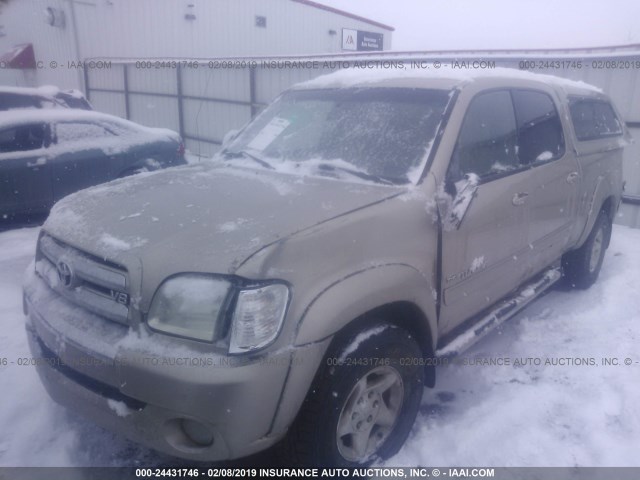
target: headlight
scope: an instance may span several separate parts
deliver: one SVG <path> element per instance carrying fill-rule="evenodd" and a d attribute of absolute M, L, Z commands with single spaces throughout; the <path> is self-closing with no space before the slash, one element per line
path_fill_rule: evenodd
<path fill-rule="evenodd" d="M 212 342 L 215 337 L 215 330 L 231 285 L 227 281 L 206 275 L 198 274 L 186 274 L 170 278 L 163 283 L 154 296 L 148 315 L 148 325 L 153 329 L 175 335 Z"/>
<path fill-rule="evenodd" d="M 247 352 L 262 348 L 274 341 L 278 334 L 282 325 L 289 297 L 289 290 L 285 284 L 272 284 L 256 288 L 247 289 L 239 291 L 236 308 L 233 317 L 229 354 L 234 354 Z"/>

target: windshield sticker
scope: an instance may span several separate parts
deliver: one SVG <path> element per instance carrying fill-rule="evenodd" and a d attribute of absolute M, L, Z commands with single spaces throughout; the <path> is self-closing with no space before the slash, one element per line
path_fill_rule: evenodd
<path fill-rule="evenodd" d="M 268 147 L 290 124 L 290 121 L 279 117 L 275 117 L 259 132 L 247 146 L 251 149 L 255 150 L 262 151 Z"/>

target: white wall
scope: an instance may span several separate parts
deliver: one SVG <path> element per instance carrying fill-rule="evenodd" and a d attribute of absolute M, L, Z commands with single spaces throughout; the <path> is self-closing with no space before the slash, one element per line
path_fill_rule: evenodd
<path fill-rule="evenodd" d="M 184 57 L 255 56 L 328 53 L 341 51 L 341 28 L 350 28 L 385 33 L 385 49 L 391 48 L 391 32 L 364 22 L 288 0 L 212 0 L 199 2 L 171 0 L 94 0 L 95 6 L 76 4 L 80 34 L 83 39 L 82 52 L 83 57 Z M 267 28 L 260 28 L 255 26 L 255 15 L 266 16 Z M 186 12 L 195 14 L 196 20 L 184 19 Z M 191 9 L 186 6 L 193 2 L 196 6 Z M 329 35 L 329 30 L 336 30 L 336 35 Z"/>
<path fill-rule="evenodd" d="M 0 38 L 0 52 L 5 52 L 9 50 L 15 45 L 23 43 L 33 43 L 36 59 L 42 62 L 34 75 L 29 74 L 21 79 L 19 75 L 14 73 L 13 80 L 21 80 L 20 86 L 34 86 L 51 84 L 64 88 L 80 88 L 79 76 L 82 72 L 67 68 L 65 64 L 52 68 L 51 61 L 61 62 L 77 58 L 75 52 L 73 31 L 68 2 L 64 0 L 12 0 L 1 12 L 0 21 L 4 26 L 5 37 Z M 45 23 L 45 11 L 47 7 L 53 7 L 65 11 L 66 17 L 66 28 L 53 27 Z M 1 84 L 9 84 L 5 71 L 0 77 Z"/>
<path fill-rule="evenodd" d="M 35 72 L 16 69 L 4 69 L 0 68 L 0 85 L 13 86 L 36 86 L 36 77 Z"/>

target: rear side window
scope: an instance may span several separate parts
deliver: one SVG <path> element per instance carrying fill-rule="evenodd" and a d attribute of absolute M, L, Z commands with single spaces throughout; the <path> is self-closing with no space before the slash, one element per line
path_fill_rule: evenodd
<path fill-rule="evenodd" d="M 140 134 L 141 132 L 128 125 L 124 125 L 119 123 L 104 122 L 104 127 L 117 136 L 130 136 Z"/>
<path fill-rule="evenodd" d="M 495 91 L 478 95 L 472 101 L 465 116 L 453 157 L 453 164 L 454 172 L 460 174 L 474 173 L 481 177 L 485 177 L 501 174 L 520 167 L 516 151 L 516 119 L 509 91 Z"/>
<path fill-rule="evenodd" d="M 56 135 L 58 144 L 63 143 L 75 142 L 85 140 L 92 140 L 114 136 L 114 134 L 102 126 L 96 124 L 76 122 L 71 122 L 67 123 L 61 123 L 56 126 Z"/>
<path fill-rule="evenodd" d="M 40 107 L 38 100 L 34 97 L 29 95 L 24 95 L 5 93 L 0 93 L 0 111 L 12 110 L 13 109 L 36 108 Z"/>
<path fill-rule="evenodd" d="M 616 115 L 611 105 L 607 102 L 603 100 L 575 98 L 570 100 L 570 111 L 573 124 L 577 139 L 581 141 L 591 140 L 613 136 L 618 136 L 623 134 L 622 125 Z"/>
<path fill-rule="evenodd" d="M 35 95 L 6 93 L 0 93 L 0 111 L 4 111 L 16 109 L 29 109 L 52 108 L 56 108 L 56 103 L 51 99 Z"/>
<path fill-rule="evenodd" d="M 513 97 L 518 127 L 518 155 L 521 164 L 530 164 L 552 160 L 558 158 L 564 154 L 564 135 L 557 110 L 550 96 L 542 92 L 526 90 L 513 90 Z"/>

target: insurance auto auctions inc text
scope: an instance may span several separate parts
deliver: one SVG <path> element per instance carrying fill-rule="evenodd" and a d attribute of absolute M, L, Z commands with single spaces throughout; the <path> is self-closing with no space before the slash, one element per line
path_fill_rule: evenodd
<path fill-rule="evenodd" d="M 456 478 L 472 477 L 489 478 L 495 477 L 495 470 L 492 468 L 447 468 L 442 470 L 435 468 L 393 468 L 371 467 L 369 468 L 344 469 L 332 468 L 325 469 L 305 468 L 300 469 L 290 468 L 277 468 L 259 469 L 259 477 L 265 477 L 288 478 L 315 478 L 319 477 L 338 478 L 433 478 L 442 476 Z"/>

